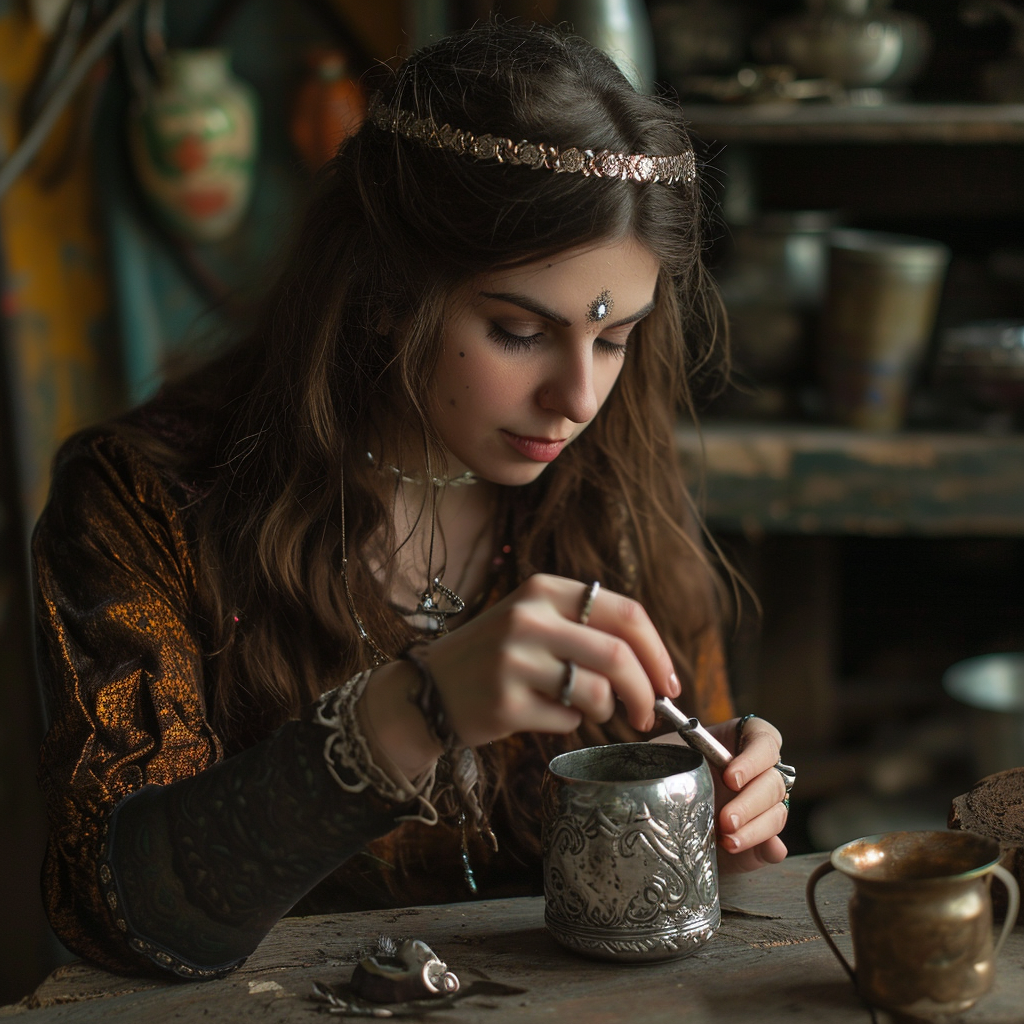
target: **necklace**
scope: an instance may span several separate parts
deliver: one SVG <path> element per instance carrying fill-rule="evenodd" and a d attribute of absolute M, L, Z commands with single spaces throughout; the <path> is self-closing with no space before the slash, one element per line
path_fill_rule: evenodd
<path fill-rule="evenodd" d="M 479 478 L 473 471 L 467 469 L 460 474 L 452 477 L 444 477 L 430 476 L 429 481 L 435 487 L 455 487 L 477 483 Z M 381 468 L 388 470 L 401 482 L 421 486 L 425 484 L 425 478 L 418 474 L 407 474 L 398 467 L 390 463 L 383 463 Z M 367 459 L 371 465 L 378 465 L 371 451 L 367 452 Z"/>
<path fill-rule="evenodd" d="M 448 632 L 447 617 L 465 610 L 465 602 L 456 592 L 442 582 L 444 567 L 431 577 L 436 529 L 436 513 L 432 499 L 431 504 L 431 526 L 427 560 L 427 572 L 428 584 L 421 594 L 413 614 L 424 616 L 434 621 L 435 625 L 430 631 L 435 637 L 444 635 Z M 340 519 L 342 555 L 341 570 L 347 608 L 355 625 L 360 639 L 371 651 L 375 665 L 382 665 L 392 660 L 371 637 L 356 610 L 347 571 L 348 555 L 346 528 L 344 474 L 342 469 L 341 480 L 341 500 Z M 468 471 L 460 476 L 473 478 L 460 481 L 466 483 L 476 483 L 476 477 Z M 369 460 L 373 462 L 372 453 L 367 453 Z M 388 467 L 397 471 L 396 467 Z"/>

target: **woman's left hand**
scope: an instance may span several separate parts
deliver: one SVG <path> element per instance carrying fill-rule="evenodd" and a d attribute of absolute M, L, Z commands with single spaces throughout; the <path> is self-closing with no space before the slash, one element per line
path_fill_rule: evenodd
<path fill-rule="evenodd" d="M 789 851 L 779 835 L 787 820 L 788 808 L 783 802 L 787 795 L 784 778 L 775 766 L 780 760 L 782 738 L 778 730 L 762 718 L 751 718 L 746 722 L 741 749 L 720 774 L 713 771 L 715 777 L 719 868 L 724 873 L 744 872 L 782 861 Z M 708 728 L 730 751 L 735 748 L 737 718 Z"/>

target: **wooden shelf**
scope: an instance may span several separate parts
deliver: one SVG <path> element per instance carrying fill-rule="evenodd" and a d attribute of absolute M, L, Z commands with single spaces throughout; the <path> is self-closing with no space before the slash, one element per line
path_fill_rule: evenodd
<path fill-rule="evenodd" d="M 754 142 L 775 144 L 852 143 L 901 144 L 920 143 L 952 145 L 1015 144 L 1024 142 L 1024 104 L 891 104 L 874 107 L 839 106 L 831 104 L 766 103 L 740 106 L 718 105 L 683 105 L 693 132 L 707 143 L 726 142 Z"/>
<path fill-rule="evenodd" d="M 677 449 L 710 526 L 718 532 L 865 535 L 1024 536 L 1024 434 L 1001 437 L 951 433 L 878 434 L 835 428 L 770 424 L 712 423 L 698 432 L 688 425 L 677 428 Z"/>

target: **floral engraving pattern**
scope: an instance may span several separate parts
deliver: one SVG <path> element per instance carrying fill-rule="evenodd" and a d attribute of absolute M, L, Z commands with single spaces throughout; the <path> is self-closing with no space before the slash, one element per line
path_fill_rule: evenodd
<path fill-rule="evenodd" d="M 713 808 L 710 798 L 666 799 L 661 793 L 656 814 L 647 800 L 620 793 L 613 803 L 595 801 L 585 788 L 564 797 L 566 804 L 559 808 L 550 799 L 545 841 L 545 875 L 546 923 L 557 941 L 581 953 L 620 960 L 670 959 L 688 955 L 713 936 L 720 922 L 713 826 Z"/>

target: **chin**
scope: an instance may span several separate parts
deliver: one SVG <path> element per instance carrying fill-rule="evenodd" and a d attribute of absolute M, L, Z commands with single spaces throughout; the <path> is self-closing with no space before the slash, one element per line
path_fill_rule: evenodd
<path fill-rule="evenodd" d="M 509 466 L 496 469 L 492 467 L 486 472 L 474 471 L 479 478 L 500 486 L 511 487 L 526 486 L 534 482 L 549 468 L 552 463 L 533 463 L 514 466 Z"/>

